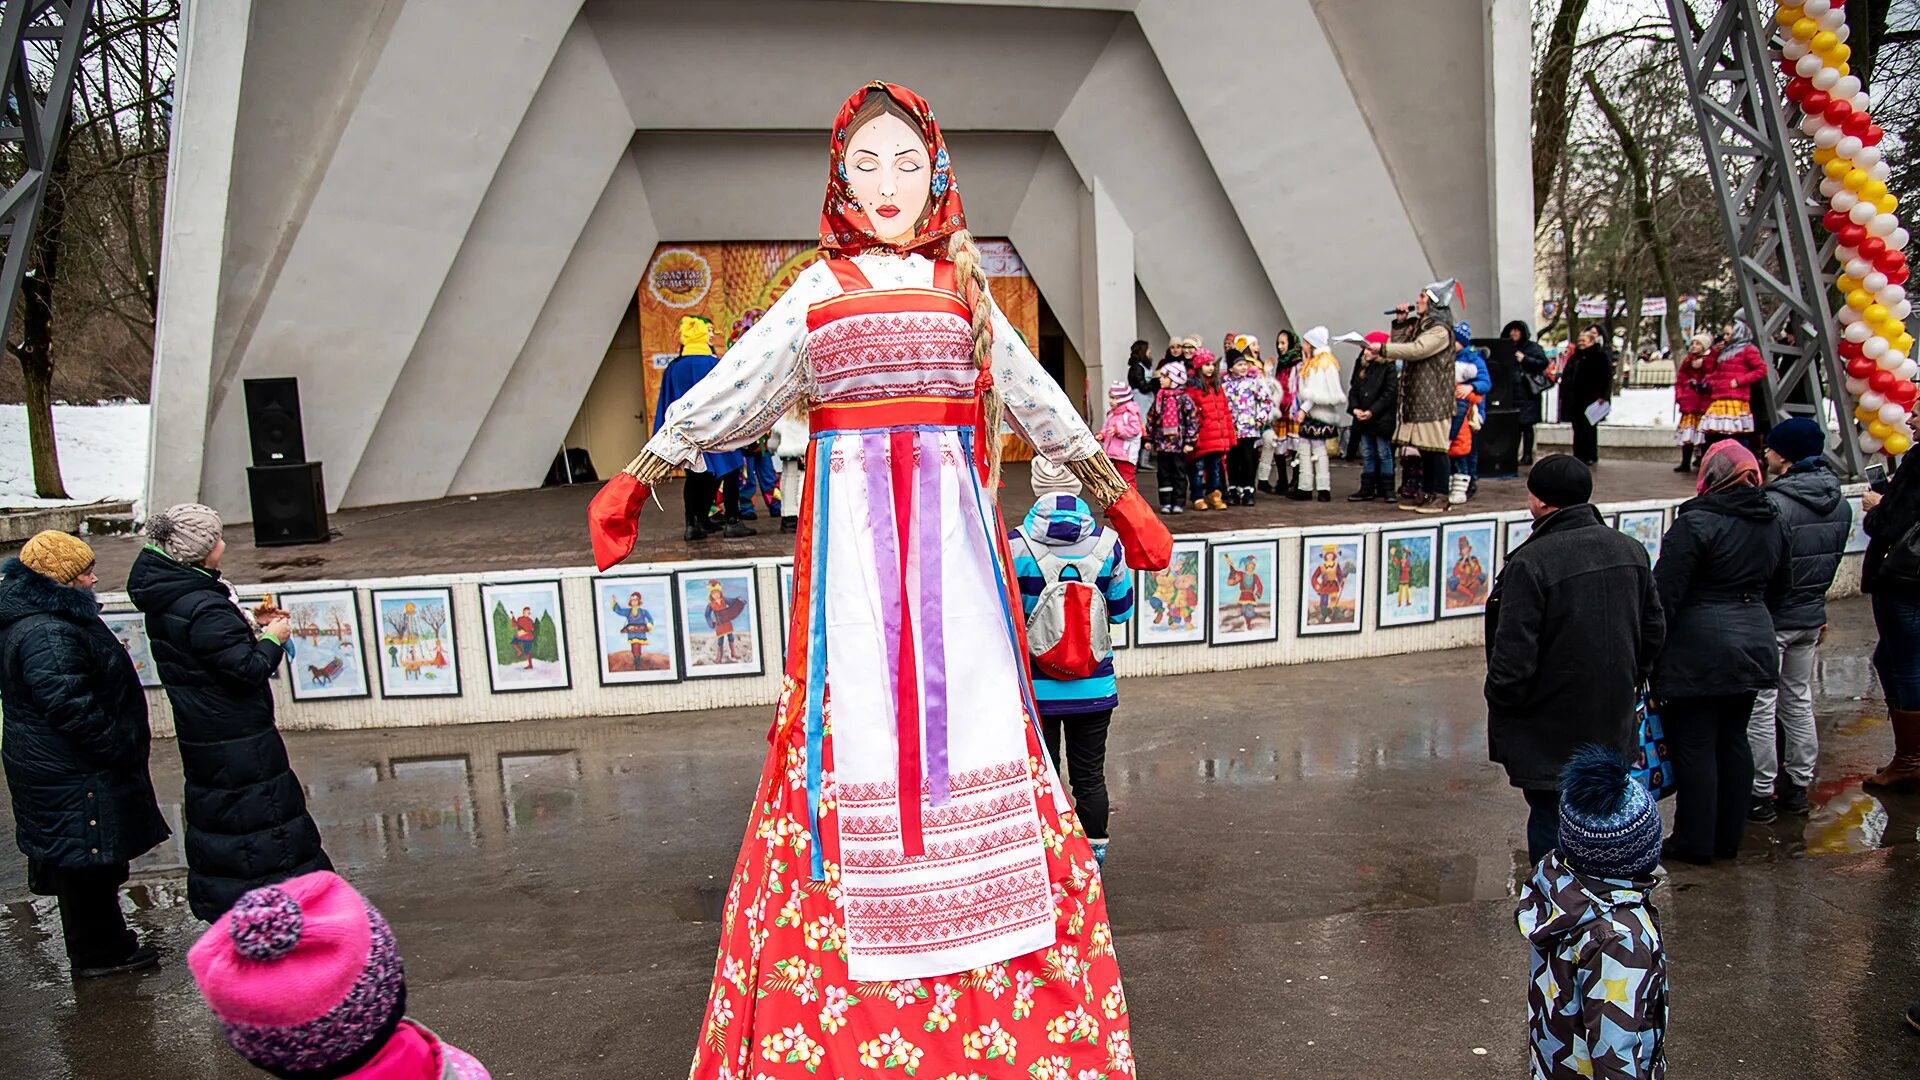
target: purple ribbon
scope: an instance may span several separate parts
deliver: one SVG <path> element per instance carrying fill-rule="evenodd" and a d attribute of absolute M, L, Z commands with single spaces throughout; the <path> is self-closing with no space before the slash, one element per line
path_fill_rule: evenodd
<path fill-rule="evenodd" d="M 950 800 L 946 662 L 944 643 L 942 596 L 943 569 L 942 556 L 943 510 L 941 496 L 941 433 L 925 431 L 920 433 L 920 459 L 917 477 L 919 516 L 916 593 L 919 601 L 918 624 L 921 636 L 921 670 L 924 682 L 924 715 L 930 806 L 946 806 Z"/>
<path fill-rule="evenodd" d="M 886 684 L 890 691 L 885 697 L 889 718 L 895 720 L 901 640 L 901 591 L 899 549 L 896 533 L 888 459 L 889 436 L 884 432 L 868 432 L 861 435 L 868 498 L 866 512 L 868 528 L 873 538 L 875 563 L 882 617 L 882 634 L 887 656 Z"/>

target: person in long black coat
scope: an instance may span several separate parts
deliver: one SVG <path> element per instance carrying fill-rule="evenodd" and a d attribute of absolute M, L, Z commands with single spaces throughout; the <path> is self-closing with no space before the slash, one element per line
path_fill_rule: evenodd
<path fill-rule="evenodd" d="M 1700 864 L 1737 855 L 1747 816 L 1754 768 L 1746 732 L 1758 690 L 1777 686 L 1780 660 L 1773 615 L 1788 600 L 1791 584 L 1790 533 L 1762 492 L 1757 459 L 1736 440 L 1715 444 L 1703 459 L 1698 482 L 1699 496 L 1681 505 L 1654 570 L 1670 630 L 1650 680 L 1672 756 L 1677 787 L 1674 829 L 1663 850 L 1667 857 Z"/>
<path fill-rule="evenodd" d="M 29 889 L 58 899 L 65 948 L 73 975 L 83 979 L 153 967 L 158 953 L 142 945 L 121 914 L 118 888 L 128 879 L 130 863 L 171 835 L 157 802 L 148 772 L 150 737 L 146 700 L 130 657 L 100 617 L 91 550 L 83 541 L 62 533 L 42 533 L 0 567 L 0 695 L 5 701 L 0 748 L 14 812 L 17 844 L 29 860 Z"/>
<path fill-rule="evenodd" d="M 1637 694 L 1664 642 L 1665 622 L 1644 547 L 1606 524 L 1590 501 L 1593 480 L 1586 466 L 1568 455 L 1549 455 L 1528 476 L 1529 506 L 1536 522 L 1529 538 L 1509 555 L 1490 593 L 1485 617 L 1486 681 L 1490 758 L 1505 766 L 1511 785 L 1522 789 L 1530 810 L 1527 832 L 1530 860 L 1535 863 L 1557 846 L 1561 772 L 1576 750 L 1591 743 L 1606 746 L 1631 759 L 1638 747 Z"/>
<path fill-rule="evenodd" d="M 332 870 L 277 728 L 269 677 L 282 660 L 288 627 L 284 616 L 271 621 L 257 638 L 217 572 L 224 546 L 213 510 L 190 504 L 157 514 L 147 527 L 155 542 L 138 554 L 127 589 L 145 618 L 158 672 L 171 703 L 184 773 L 189 906 L 198 918 L 213 922 L 248 890 L 318 870 Z"/>
<path fill-rule="evenodd" d="M 1542 420 L 1543 389 L 1536 387 L 1534 380 L 1548 378 L 1550 362 L 1540 344 L 1533 339 L 1531 328 L 1523 320 L 1513 320 L 1502 331 L 1503 336 L 1513 343 L 1514 357 L 1512 399 L 1517 408 L 1521 435 L 1520 465 L 1530 465 L 1534 462 L 1535 428 Z"/>
<path fill-rule="evenodd" d="M 1614 358 L 1598 327 L 1590 326 L 1583 331 L 1563 373 L 1559 387 L 1559 417 L 1572 428 L 1573 455 L 1590 466 L 1598 462 L 1597 426 L 1589 421 L 1585 412 L 1592 403 L 1612 398 Z"/>

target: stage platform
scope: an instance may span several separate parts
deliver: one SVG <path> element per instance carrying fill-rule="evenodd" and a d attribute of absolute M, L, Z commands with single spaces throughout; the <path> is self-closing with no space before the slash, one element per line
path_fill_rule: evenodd
<path fill-rule="evenodd" d="M 599 485 L 582 485 L 339 511 L 331 517 L 335 536 L 329 544 L 255 548 L 248 525 L 229 525 L 223 571 L 229 580 L 241 584 L 360 580 L 429 574 L 478 573 L 591 565 L 584 509 Z M 1240 530 L 1446 520 L 1450 516 L 1481 515 L 1525 509 L 1524 479 L 1482 479 L 1478 497 L 1447 515 L 1417 516 L 1383 503 L 1347 503 L 1345 496 L 1358 488 L 1358 466 L 1338 461 L 1333 467 L 1333 502 L 1325 504 L 1262 495 L 1257 505 L 1216 512 L 1187 512 L 1168 521 L 1175 535 L 1199 535 Z M 792 553 L 793 539 L 764 517 L 753 523 L 760 535 L 734 540 L 683 541 L 679 481 L 665 484 L 657 495 L 665 512 L 651 507 L 643 514 L 633 564 L 784 556 Z M 1673 473 L 1671 462 L 1605 461 L 1595 469 L 1596 504 L 1682 499 L 1693 494 L 1692 477 Z M 122 589 L 142 541 L 137 536 L 90 537 L 98 556 L 102 592 Z M 1032 504 L 1029 468 L 1025 463 L 1007 463 L 1001 510 L 1011 526 Z M 1150 501 L 1154 500 L 1154 472 L 1141 472 L 1137 481 Z"/>

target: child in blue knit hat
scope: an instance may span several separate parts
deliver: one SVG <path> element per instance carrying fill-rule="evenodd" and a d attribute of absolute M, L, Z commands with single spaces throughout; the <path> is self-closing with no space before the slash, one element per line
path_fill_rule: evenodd
<path fill-rule="evenodd" d="M 1538 1080 L 1602 1076 L 1665 1077 L 1664 1037 L 1668 1014 L 1666 970 L 1657 913 L 1649 900 L 1659 859 L 1662 827 L 1656 803 L 1615 750 L 1589 745 L 1576 752 L 1562 774 L 1559 847 L 1542 858 L 1521 894 L 1517 923 L 1533 947 L 1529 1007 L 1530 1075 Z"/>

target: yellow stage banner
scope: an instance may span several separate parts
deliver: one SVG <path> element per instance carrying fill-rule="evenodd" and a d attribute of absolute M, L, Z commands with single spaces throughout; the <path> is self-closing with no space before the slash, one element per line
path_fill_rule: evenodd
<path fill-rule="evenodd" d="M 645 366 L 645 419 L 650 432 L 663 370 L 679 353 L 679 318 L 701 314 L 715 323 L 714 348 L 720 355 L 763 315 L 818 256 L 812 241 L 768 241 L 660 244 L 638 289 L 639 331 Z M 1009 241 L 981 240 L 983 263 L 995 301 L 1030 345 L 1038 338 L 1039 291 Z"/>

